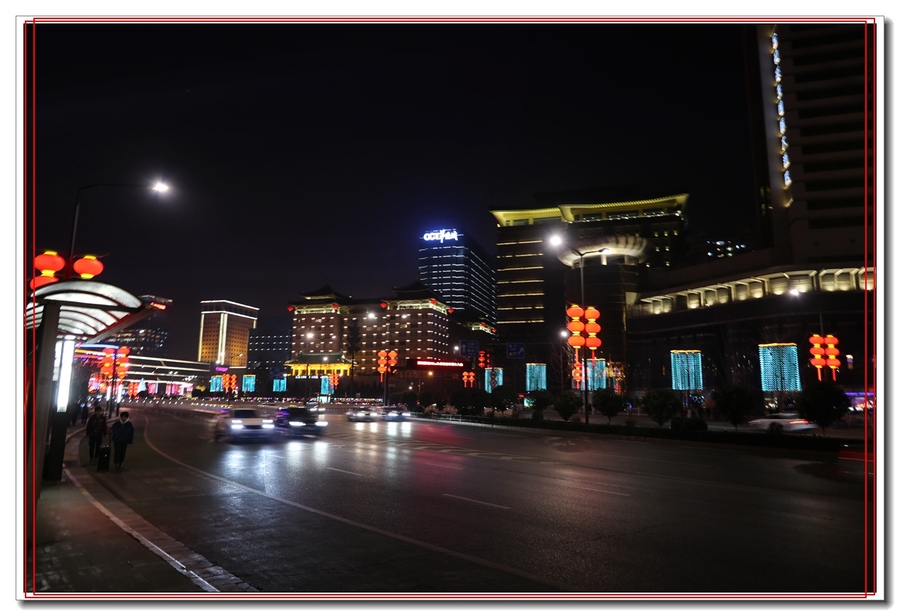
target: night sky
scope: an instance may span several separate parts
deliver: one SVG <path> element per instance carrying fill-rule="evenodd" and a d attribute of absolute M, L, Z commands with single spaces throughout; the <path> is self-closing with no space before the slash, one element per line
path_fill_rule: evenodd
<path fill-rule="evenodd" d="M 458 24 L 38 24 L 36 43 L 36 249 L 68 253 L 77 188 L 91 184 L 140 184 L 163 180 L 172 187 L 165 197 L 135 188 L 96 188 L 82 193 L 75 252 L 101 255 L 106 270 L 99 279 L 132 292 L 170 297 L 171 358 L 196 359 L 201 299 L 227 299 L 260 307 L 260 328 L 289 325 L 288 303 L 325 284 L 359 299 L 385 296 L 417 279 L 417 239 L 424 231 L 444 227 L 462 228 L 494 255 L 496 226 L 491 209 L 533 207 L 535 193 L 639 183 L 643 196 L 689 192 L 689 231 L 731 236 L 752 225 L 751 157 L 741 25 Z"/>

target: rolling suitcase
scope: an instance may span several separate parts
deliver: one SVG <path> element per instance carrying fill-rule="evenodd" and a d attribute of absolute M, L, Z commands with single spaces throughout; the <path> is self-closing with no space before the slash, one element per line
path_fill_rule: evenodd
<path fill-rule="evenodd" d="M 97 465 L 97 471 L 109 471 L 111 452 L 109 441 L 105 444 L 101 443 L 99 450 Z"/>

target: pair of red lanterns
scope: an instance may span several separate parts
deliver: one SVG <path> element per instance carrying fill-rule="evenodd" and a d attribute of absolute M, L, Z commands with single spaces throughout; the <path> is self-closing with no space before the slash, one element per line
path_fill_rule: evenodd
<path fill-rule="evenodd" d="M 66 268 L 66 260 L 54 251 L 46 251 L 34 258 L 34 267 L 42 273 L 31 280 L 29 287 L 33 290 L 59 280 L 54 274 Z M 95 256 L 86 255 L 73 263 L 73 270 L 83 279 L 90 279 L 100 274 L 104 268 L 102 264 Z"/>
<path fill-rule="evenodd" d="M 384 381 L 384 374 L 396 366 L 398 362 L 397 358 L 399 354 L 395 351 L 390 351 L 380 350 L 377 355 L 379 359 L 377 360 L 378 366 L 377 370 L 381 375 L 381 381 Z"/>
<path fill-rule="evenodd" d="M 464 371 L 462 374 L 462 379 L 464 384 L 464 388 L 470 388 L 468 387 L 474 388 L 475 376 L 475 372 Z"/>
<path fill-rule="evenodd" d="M 840 354 L 837 346 L 839 339 L 832 335 L 823 336 L 815 334 L 808 339 L 811 345 L 810 354 L 814 356 L 809 362 L 817 369 L 819 381 L 822 381 L 822 368 L 829 367 L 832 371 L 832 380 L 836 381 L 836 370 L 842 364 L 836 357 Z"/>
<path fill-rule="evenodd" d="M 579 358 L 579 350 L 583 347 L 590 349 L 592 362 L 596 359 L 595 353 L 603 343 L 597 335 L 601 330 L 601 326 L 596 322 L 601 313 L 595 308 L 590 306 L 585 309 L 573 303 L 566 311 L 566 315 L 570 319 L 566 327 L 572 334 L 566 342 L 575 349 L 575 366 L 573 370 L 573 380 L 580 382 L 583 376 Z M 583 334 L 587 334 L 586 338 Z"/>
<path fill-rule="evenodd" d="M 128 358 L 130 351 L 129 347 L 121 347 L 117 348 L 111 347 L 107 347 L 103 350 L 104 355 L 99 361 L 99 373 L 108 379 L 117 378 L 122 381 L 127 374 L 129 365 Z"/>

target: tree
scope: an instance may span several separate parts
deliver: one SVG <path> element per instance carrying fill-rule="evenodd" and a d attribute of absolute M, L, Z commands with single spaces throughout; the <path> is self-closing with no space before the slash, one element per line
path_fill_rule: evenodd
<path fill-rule="evenodd" d="M 567 390 L 556 397 L 554 407 L 556 411 L 564 421 L 568 421 L 571 416 L 575 414 L 582 405 L 582 398 L 580 394 L 571 390 Z"/>
<path fill-rule="evenodd" d="M 594 391 L 592 395 L 593 408 L 600 414 L 608 418 L 608 424 L 610 424 L 612 418 L 625 411 L 626 407 L 625 398 L 621 395 L 614 392 L 613 390 L 605 388 L 601 388 Z"/>
<path fill-rule="evenodd" d="M 746 386 L 729 384 L 716 388 L 712 393 L 712 398 L 717 412 L 737 429 L 738 425 L 744 422 L 762 408 L 763 398 L 761 391 Z"/>
<path fill-rule="evenodd" d="M 849 410 L 850 402 L 849 398 L 841 387 L 832 381 L 812 381 L 802 392 L 797 401 L 797 409 L 800 416 L 821 426 L 823 431 L 841 418 Z"/>
<path fill-rule="evenodd" d="M 642 410 L 661 427 L 665 422 L 670 420 L 681 412 L 682 408 L 682 402 L 671 389 L 661 389 L 648 391 L 644 396 L 642 400 Z"/>
<path fill-rule="evenodd" d="M 495 409 L 503 411 L 514 408 L 517 398 L 517 394 L 514 388 L 510 385 L 501 385 L 492 389 L 490 396 L 490 406 Z"/>
<path fill-rule="evenodd" d="M 450 402 L 457 410 L 459 414 L 468 415 L 481 415 L 484 409 L 490 401 L 490 395 L 486 392 L 482 390 L 468 389 L 459 389 L 450 395 Z"/>
<path fill-rule="evenodd" d="M 553 402 L 553 397 L 548 390 L 537 390 L 528 393 L 527 397 L 531 402 L 531 406 L 534 411 L 544 412 Z"/>

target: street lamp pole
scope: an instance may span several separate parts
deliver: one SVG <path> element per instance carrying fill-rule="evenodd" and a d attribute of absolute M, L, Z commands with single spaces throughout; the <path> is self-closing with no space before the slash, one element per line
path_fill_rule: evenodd
<path fill-rule="evenodd" d="M 558 246 L 564 246 L 579 257 L 581 304 L 582 309 L 586 309 L 585 296 L 584 267 L 584 261 L 586 256 L 592 254 L 604 254 L 609 252 L 609 248 L 604 248 L 592 251 L 582 252 L 565 243 L 558 235 L 551 237 L 551 244 Z M 585 424 L 589 426 L 588 393 L 588 388 L 589 376 L 587 370 L 587 363 L 585 354 L 582 354 L 581 361 L 581 368 L 582 376 L 581 385 L 583 388 L 583 404 L 585 416 Z"/>
<path fill-rule="evenodd" d="M 82 192 L 95 188 L 101 187 L 120 188 L 150 188 L 157 193 L 166 192 L 169 186 L 161 182 L 157 182 L 154 186 L 150 186 L 143 184 L 111 184 L 101 183 L 82 186 L 78 187 L 76 195 L 75 206 L 71 236 L 70 247 L 66 272 L 66 279 L 71 278 L 73 269 L 75 250 L 75 244 Z"/>

